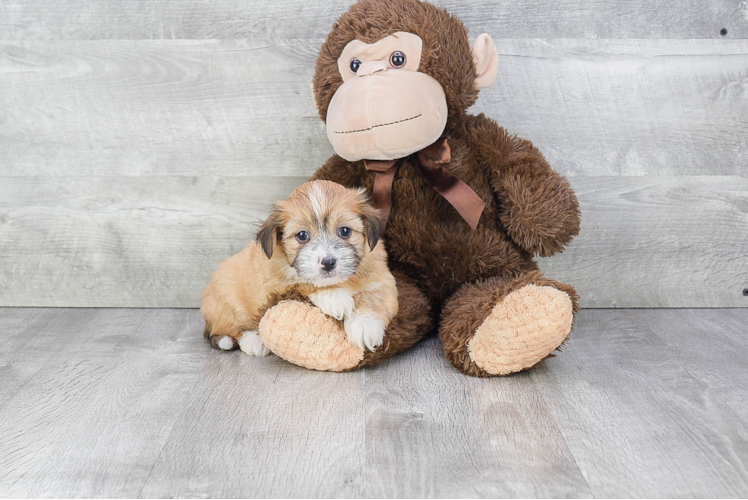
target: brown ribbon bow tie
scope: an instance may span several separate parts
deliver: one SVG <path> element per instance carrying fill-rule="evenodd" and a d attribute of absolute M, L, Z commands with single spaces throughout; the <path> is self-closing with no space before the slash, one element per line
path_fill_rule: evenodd
<path fill-rule="evenodd" d="M 440 166 L 451 161 L 451 151 L 446 138 L 443 138 L 417 153 L 417 163 L 420 173 L 426 181 L 430 185 L 453 206 L 472 229 L 476 229 L 485 204 L 481 198 L 464 182 Z M 394 178 L 402 159 L 381 161 L 377 160 L 364 160 L 366 170 L 376 172 L 373 189 L 373 205 L 382 212 L 385 226 L 389 217 L 392 206 L 392 187 Z"/>

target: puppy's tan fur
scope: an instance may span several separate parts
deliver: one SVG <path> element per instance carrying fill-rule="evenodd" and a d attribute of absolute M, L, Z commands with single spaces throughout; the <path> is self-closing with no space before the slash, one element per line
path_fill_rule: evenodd
<path fill-rule="evenodd" d="M 319 306 L 317 298 L 323 295 L 348 294 L 353 297 L 353 314 L 376 318 L 386 326 L 398 311 L 397 291 L 394 279 L 387 266 L 387 255 L 382 241 L 377 244 L 382 227 L 378 212 L 370 205 L 364 189 L 347 189 L 340 185 L 329 181 L 312 181 L 302 185 L 286 200 L 276 203 L 274 211 L 258 232 L 255 240 L 239 253 L 223 261 L 204 291 L 201 310 L 206 322 L 206 336 L 210 338 L 214 348 L 234 349 L 245 332 L 256 334 L 259 322 L 269 305 L 268 297 L 288 295 L 293 292 L 303 295 Z M 352 229 L 351 236 L 339 244 L 352 246 L 360 261 L 353 275 L 337 283 L 315 283 L 300 276 L 293 265 L 304 244 L 295 238 L 299 231 L 308 231 L 314 239 L 324 232 L 333 236 L 342 225 Z M 342 320 L 346 323 L 352 315 L 348 312 Z"/>

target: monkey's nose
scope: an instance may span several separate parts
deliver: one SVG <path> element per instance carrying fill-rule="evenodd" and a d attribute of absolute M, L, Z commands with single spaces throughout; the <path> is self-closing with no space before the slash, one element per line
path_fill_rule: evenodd
<path fill-rule="evenodd" d="M 336 259 L 333 257 L 328 256 L 324 258 L 323 258 L 320 263 L 324 271 L 328 272 L 333 270 L 335 268 L 336 264 Z"/>
<path fill-rule="evenodd" d="M 385 61 L 369 61 L 361 64 L 361 65 L 356 73 L 357 76 L 367 76 L 380 71 L 386 71 L 388 68 L 388 63 Z"/>

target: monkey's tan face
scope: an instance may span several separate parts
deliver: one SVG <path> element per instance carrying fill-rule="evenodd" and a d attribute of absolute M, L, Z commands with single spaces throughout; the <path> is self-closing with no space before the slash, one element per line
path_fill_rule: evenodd
<path fill-rule="evenodd" d="M 447 121 L 447 105 L 445 93 L 440 84 L 432 77 L 418 71 L 421 59 L 422 39 L 413 33 L 397 32 L 370 45 L 355 39 L 347 44 L 338 60 L 338 68 L 344 82 L 338 89 L 331 100 L 327 114 L 327 135 L 337 154 L 350 162 L 364 159 L 379 160 L 389 160 L 405 157 L 426 147 L 440 138 Z"/>

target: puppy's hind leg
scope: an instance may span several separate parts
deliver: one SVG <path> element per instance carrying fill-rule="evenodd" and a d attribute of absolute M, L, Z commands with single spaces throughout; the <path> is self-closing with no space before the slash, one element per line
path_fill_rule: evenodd
<path fill-rule="evenodd" d="M 242 336 L 242 332 L 226 332 L 222 333 L 212 329 L 212 326 L 206 321 L 204 333 L 204 337 L 210 341 L 212 347 L 219 350 L 230 351 L 239 348 L 239 341 Z"/>
<path fill-rule="evenodd" d="M 213 348 L 220 350 L 229 351 L 239 348 L 248 355 L 263 357 L 269 355 L 270 351 L 265 347 L 257 332 L 257 322 L 248 317 L 244 317 L 239 313 L 229 307 L 228 303 L 221 301 L 204 300 L 202 310 L 205 320 L 204 337 L 209 340 Z"/>
<path fill-rule="evenodd" d="M 202 298 L 201 311 L 206 323 L 204 334 L 214 348 L 226 351 L 234 350 L 241 346 L 239 341 L 247 334 L 244 352 L 258 356 L 267 355 L 262 345 L 257 346 L 253 339 L 259 339 L 257 333 L 261 305 L 266 298 L 261 270 L 257 259 L 264 261 L 265 257 L 257 245 L 251 244 L 241 252 L 223 261 L 204 290 Z"/>
<path fill-rule="evenodd" d="M 214 279 L 208 285 L 204 293 L 201 308 L 201 312 L 205 320 L 204 337 L 209 340 L 213 348 L 220 350 L 229 351 L 236 349 L 238 346 L 238 342 L 242 335 L 242 330 L 236 319 L 236 312 L 229 302 L 223 295 L 219 293 Z"/>

